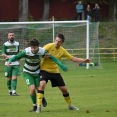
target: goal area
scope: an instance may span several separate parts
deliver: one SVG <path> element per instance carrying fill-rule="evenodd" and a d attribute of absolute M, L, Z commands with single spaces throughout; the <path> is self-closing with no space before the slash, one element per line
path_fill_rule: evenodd
<path fill-rule="evenodd" d="M 7 41 L 8 40 L 7 38 L 8 32 L 14 32 L 15 36 L 15 40 L 19 42 L 20 44 L 20 50 L 22 50 L 27 47 L 30 40 L 35 38 L 39 40 L 41 48 L 42 47 L 49 43 L 53 43 L 58 33 L 62 33 L 65 37 L 65 41 L 63 45 L 62 46 L 72 55 L 76 57 L 83 58 L 89 58 L 93 61 L 89 64 L 79 63 L 72 62 L 63 58 L 62 61 L 67 67 L 68 65 L 68 69 L 73 70 L 77 70 L 77 68 L 82 67 L 86 68 L 87 69 L 102 68 L 100 60 L 99 49 L 98 35 L 98 31 L 99 23 L 97 22 L 89 22 L 85 20 L 83 21 L 53 21 L 35 22 L 0 22 L 0 51 L 2 48 L 3 43 Z M 4 60 L 2 56 L 0 56 L 0 65 L 4 64 L 3 63 L 2 61 Z"/>

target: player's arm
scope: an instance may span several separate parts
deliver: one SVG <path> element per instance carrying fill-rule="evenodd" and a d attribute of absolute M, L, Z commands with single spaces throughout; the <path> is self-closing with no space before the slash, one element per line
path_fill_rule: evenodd
<path fill-rule="evenodd" d="M 15 55 L 8 60 L 7 65 L 8 66 L 10 66 L 10 63 L 14 61 L 19 60 L 24 57 L 25 57 L 26 54 L 25 51 L 22 51 L 22 52 L 16 55 Z"/>
<path fill-rule="evenodd" d="M 81 62 L 90 63 L 91 61 L 91 59 L 86 59 L 74 57 L 72 59 L 73 62 Z"/>
<path fill-rule="evenodd" d="M 50 58 L 52 60 L 57 64 L 58 64 L 60 68 L 64 71 L 68 71 L 68 68 L 63 64 L 55 57 L 51 55 Z"/>
<path fill-rule="evenodd" d="M 44 58 L 45 56 L 45 58 L 49 58 L 53 61 L 58 65 L 59 65 L 60 68 L 64 71 L 68 71 L 68 68 L 63 64 L 55 57 L 46 51 L 45 54 Z"/>
<path fill-rule="evenodd" d="M 92 61 L 90 59 L 86 59 L 80 58 L 75 57 L 70 54 L 65 50 L 64 54 L 65 52 L 64 57 L 74 62 L 79 62 L 82 63 L 80 62 L 90 63 Z"/>
<path fill-rule="evenodd" d="M 6 54 L 6 48 L 5 44 L 3 44 L 2 49 L 2 56 L 3 56 L 7 59 L 11 58 L 11 56 L 7 55 Z"/>

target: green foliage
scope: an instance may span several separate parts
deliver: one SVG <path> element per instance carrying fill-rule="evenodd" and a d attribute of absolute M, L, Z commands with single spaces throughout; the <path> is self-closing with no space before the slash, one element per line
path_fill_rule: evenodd
<path fill-rule="evenodd" d="M 28 21 L 34 21 L 33 18 L 33 16 L 29 13 L 28 17 Z"/>
<path fill-rule="evenodd" d="M 116 34 L 117 27 L 117 23 L 115 22 L 101 22 L 99 26 L 99 44 L 100 48 L 106 48 L 104 47 L 109 48 L 116 48 L 117 46 L 117 40 L 116 42 L 117 38 L 117 32 Z"/>

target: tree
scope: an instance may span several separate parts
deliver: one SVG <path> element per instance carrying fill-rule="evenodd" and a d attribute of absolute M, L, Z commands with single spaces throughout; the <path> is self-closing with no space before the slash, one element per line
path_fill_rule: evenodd
<path fill-rule="evenodd" d="M 44 0 L 44 6 L 42 19 L 43 21 L 48 20 L 49 16 L 50 3 L 49 5 L 50 0 Z"/>
<path fill-rule="evenodd" d="M 83 5 L 84 4 L 87 4 L 88 2 L 93 3 L 97 3 L 95 2 L 102 3 L 110 5 L 109 6 L 109 10 L 110 10 L 109 14 L 109 18 L 114 21 L 116 21 L 117 15 L 117 1 L 115 0 L 82 0 Z M 28 0 L 19 0 L 19 21 L 28 21 Z M 42 20 L 45 21 L 49 19 L 49 15 L 50 3 L 51 0 L 43 0 L 44 2 L 44 6 Z M 68 0 L 62 0 L 63 2 Z M 77 3 L 77 0 L 76 1 Z"/>
<path fill-rule="evenodd" d="M 49 15 L 50 3 L 51 0 L 44 0 L 44 6 L 42 19 L 43 20 L 45 21 L 49 19 Z M 62 0 L 64 2 L 68 0 Z"/>
<path fill-rule="evenodd" d="M 28 0 L 19 0 L 19 21 L 28 21 Z"/>
<path fill-rule="evenodd" d="M 111 20 L 113 21 L 117 21 L 116 17 L 117 19 L 117 1 L 115 0 L 109 0 L 110 11 L 109 14 Z"/>

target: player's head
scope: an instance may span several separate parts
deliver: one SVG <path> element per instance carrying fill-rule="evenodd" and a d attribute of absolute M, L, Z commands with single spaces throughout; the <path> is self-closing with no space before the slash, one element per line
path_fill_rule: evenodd
<path fill-rule="evenodd" d="M 39 44 L 40 44 L 38 40 L 37 39 L 33 39 L 29 42 L 31 49 L 31 50 L 33 53 L 37 53 L 37 52 L 39 48 Z"/>
<path fill-rule="evenodd" d="M 65 39 L 64 35 L 63 34 L 59 34 L 56 36 L 55 43 L 55 47 L 58 48 L 64 43 Z"/>
<path fill-rule="evenodd" d="M 13 32 L 9 32 L 8 34 L 8 38 L 10 42 L 13 42 L 15 37 Z"/>

